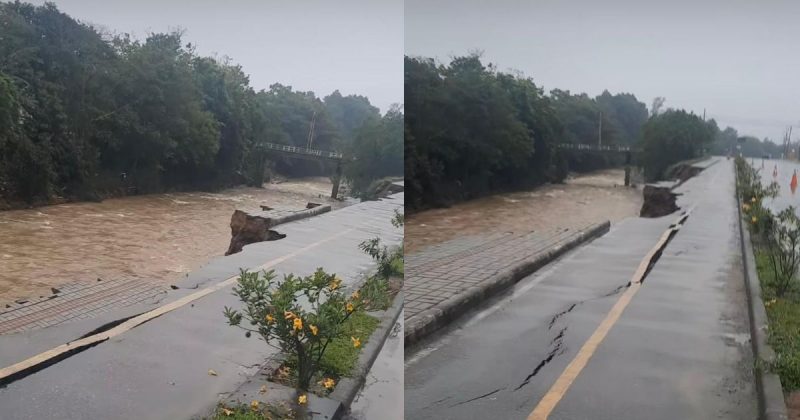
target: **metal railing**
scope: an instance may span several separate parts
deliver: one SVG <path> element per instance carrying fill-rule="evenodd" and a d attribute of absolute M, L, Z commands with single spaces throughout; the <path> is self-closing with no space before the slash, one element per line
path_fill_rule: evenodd
<path fill-rule="evenodd" d="M 343 155 L 342 153 L 312 149 L 288 145 L 271 143 L 261 143 L 265 148 L 278 151 L 297 154 L 300 154 L 308 156 L 315 156 L 330 159 L 342 159 Z"/>
<path fill-rule="evenodd" d="M 561 143 L 556 146 L 561 149 L 578 150 L 598 151 L 619 152 L 629 152 L 633 150 L 627 146 L 613 145 L 603 145 L 587 144 L 565 143 Z"/>

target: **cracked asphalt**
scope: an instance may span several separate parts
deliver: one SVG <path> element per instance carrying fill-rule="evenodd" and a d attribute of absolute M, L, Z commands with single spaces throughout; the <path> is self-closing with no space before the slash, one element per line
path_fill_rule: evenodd
<path fill-rule="evenodd" d="M 260 366 L 275 355 L 275 351 L 256 338 L 245 338 L 243 331 L 227 325 L 223 312 L 224 306 L 237 307 L 241 305 L 228 286 L 151 320 L 117 336 L 0 387 L 0 419 L 134 419 L 141 420 L 186 419 L 207 416 L 215 406 L 249 377 L 256 374 Z M 403 232 L 390 224 L 395 211 L 403 209 L 403 193 L 378 201 L 366 202 L 311 218 L 283 225 L 285 239 L 248 245 L 241 253 L 212 260 L 205 266 L 193 272 L 165 297 L 163 303 L 170 303 L 188 295 L 237 275 L 240 267 L 257 267 L 269 261 L 277 261 L 273 268 L 278 276 L 290 273 L 309 275 L 319 267 L 340 275 L 346 288 L 355 286 L 374 265 L 372 259 L 358 248 L 358 243 L 378 236 L 387 245 L 400 244 Z M 137 305 L 93 319 L 67 323 L 35 331 L 0 336 L 0 366 L 5 367 L 79 337 L 107 322 L 153 309 L 159 305 Z M 218 374 L 209 375 L 211 368 Z"/>
<path fill-rule="evenodd" d="M 669 242 L 637 292 L 551 413 L 549 419 L 756 419 L 756 400 L 735 204 L 733 162 L 718 158 L 716 163 L 678 188 L 681 210 L 694 208 L 683 227 Z M 405 351 L 405 418 L 422 419 L 526 419 L 625 291 L 638 265 L 676 217 L 677 213 L 658 219 L 628 218 L 614 225 L 609 233 L 523 280 L 498 297 L 478 307 L 429 341 Z"/>

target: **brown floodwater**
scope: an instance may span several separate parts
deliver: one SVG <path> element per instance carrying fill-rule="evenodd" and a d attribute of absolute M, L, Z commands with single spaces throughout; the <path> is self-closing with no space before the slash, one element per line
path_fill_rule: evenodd
<path fill-rule="evenodd" d="M 0 212 L 0 303 L 6 303 L 12 300 L 50 294 L 50 287 L 78 281 L 94 281 L 98 278 L 109 279 L 132 278 L 161 283 L 169 283 L 207 262 L 211 257 L 223 255 L 230 241 L 230 218 L 235 208 L 256 208 L 263 203 L 277 209 L 302 209 L 310 201 L 327 203 L 331 188 L 330 180 L 321 177 L 298 179 L 266 185 L 264 189 L 239 187 L 216 193 L 196 192 L 146 195 L 112 199 L 97 203 L 73 203 L 30 209 Z M 333 207 L 341 207 L 348 203 L 336 202 Z"/>
<path fill-rule="evenodd" d="M 579 175 L 562 184 L 547 185 L 528 191 L 500 194 L 460 203 L 448 208 L 429 210 L 407 216 L 404 243 L 408 253 L 416 252 L 430 246 L 464 235 L 501 232 L 528 232 L 532 230 L 548 230 L 558 228 L 575 228 L 586 224 L 607 221 L 615 222 L 627 217 L 637 216 L 642 204 L 642 194 L 640 189 L 624 187 L 624 171 L 620 169 L 610 169 Z"/>

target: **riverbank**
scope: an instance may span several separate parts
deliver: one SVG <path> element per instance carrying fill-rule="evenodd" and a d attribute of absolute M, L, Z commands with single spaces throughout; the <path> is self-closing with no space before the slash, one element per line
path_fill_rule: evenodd
<path fill-rule="evenodd" d="M 3 268 L 0 272 L 0 305 L 20 298 L 37 297 L 42 294 L 49 295 L 51 287 L 78 281 L 115 280 L 123 278 L 147 281 L 164 285 L 176 281 L 190 271 L 201 266 L 212 257 L 222 255 L 230 242 L 230 217 L 236 208 L 266 205 L 277 208 L 303 209 L 309 201 L 329 203 L 331 183 L 327 177 L 290 179 L 280 183 L 265 184 L 264 188 L 238 187 L 214 193 L 196 192 L 144 195 L 110 199 L 98 203 L 90 202 L 72 203 L 29 209 L 0 212 L 0 258 Z M 337 209 L 356 201 L 330 202 Z"/>
<path fill-rule="evenodd" d="M 578 227 L 609 220 L 613 223 L 624 218 L 637 216 L 642 204 L 641 189 L 624 187 L 624 169 L 608 169 L 577 175 L 570 178 L 563 184 L 552 184 L 525 191 L 499 194 L 457 204 L 448 208 L 427 210 L 407 216 L 405 243 L 407 253 L 411 254 L 427 247 L 439 244 L 458 237 L 503 232 L 526 232 Z"/>

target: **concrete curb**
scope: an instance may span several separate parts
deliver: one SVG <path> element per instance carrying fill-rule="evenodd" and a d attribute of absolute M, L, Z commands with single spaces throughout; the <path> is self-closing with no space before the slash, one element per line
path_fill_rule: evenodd
<path fill-rule="evenodd" d="M 365 383 L 367 375 L 383 347 L 402 312 L 404 300 L 402 290 L 395 297 L 391 306 L 379 316 L 380 324 L 370 337 L 361 352 L 352 377 L 342 378 L 328 398 L 339 402 L 339 408 L 333 416 L 334 420 L 342 418 Z"/>
<path fill-rule="evenodd" d="M 767 370 L 766 366 L 773 362 L 775 358 L 774 350 L 767 344 L 768 319 L 762 298 L 762 292 L 757 272 L 754 252 L 749 231 L 744 225 L 741 210 L 740 200 L 737 188 L 736 201 L 744 269 L 746 292 L 748 303 L 748 310 L 750 321 L 751 343 L 755 361 L 754 369 L 759 410 L 759 419 L 766 420 L 784 420 L 788 418 L 787 409 L 779 376 Z"/>
<path fill-rule="evenodd" d="M 406 348 L 419 342 L 427 336 L 451 322 L 471 308 L 524 278 L 567 252 L 584 243 L 594 239 L 608 232 L 610 228 L 610 222 L 606 221 L 579 232 L 566 243 L 534 257 L 525 260 L 505 270 L 501 271 L 479 283 L 446 300 L 438 306 L 426 310 L 406 320 L 404 343 Z"/>
<path fill-rule="evenodd" d="M 309 209 L 301 210 L 288 215 L 272 218 L 270 218 L 270 227 L 273 227 L 282 224 L 311 217 L 331 211 L 331 205 L 322 205 Z"/>

